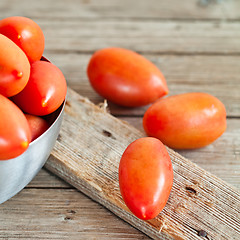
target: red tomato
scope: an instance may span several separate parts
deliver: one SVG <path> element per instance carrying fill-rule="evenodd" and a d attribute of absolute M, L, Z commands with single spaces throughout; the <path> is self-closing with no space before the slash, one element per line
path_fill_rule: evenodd
<path fill-rule="evenodd" d="M 20 109 L 12 102 L 7 98 L 0 94 L 0 160 L 6 160 L 17 157 L 25 151 L 28 147 L 30 141 L 31 135 L 28 123 L 24 115 Z"/>
<path fill-rule="evenodd" d="M 28 83 L 24 89 L 20 93 L 13 97 L 13 101 L 25 112 L 34 115 L 40 116 L 49 114 L 56 110 L 60 106 L 64 100 L 66 95 L 67 89 L 66 81 L 61 71 L 56 66 L 49 62 L 43 61 L 35 61 L 31 66 L 31 72 L 30 77 Z"/>
<path fill-rule="evenodd" d="M 173 182 L 173 172 L 171 160 L 165 147 L 158 139 L 149 137 L 148 137 L 138 139 L 130 144 L 124 152 L 120 161 L 119 170 L 119 183 L 120 189 L 123 199 L 130 210 L 139 218 L 145 220 L 152 219 L 158 215 L 164 207 L 169 197 Z"/>
<path fill-rule="evenodd" d="M 87 71 L 90 82 L 93 88 L 103 97 L 119 105 L 132 107 L 146 105 L 167 94 L 168 90 L 166 82 L 164 77 L 158 68 L 152 63 L 142 56 L 130 50 L 118 48 L 105 48 L 94 53 L 89 63 Z"/>
<path fill-rule="evenodd" d="M 33 141 L 45 132 L 49 127 L 49 125 L 47 121 L 40 117 L 34 115 L 26 114 L 25 115 L 25 116 L 28 122 L 30 128 L 31 134 L 31 141 Z"/>
<path fill-rule="evenodd" d="M 1 34 L 0 35 L 0 90 L 0 94 L 1 94 L 7 97 L 10 97 L 20 92 L 24 88 L 28 81 L 30 73 L 30 65 L 28 60 L 26 56 L 22 50 L 8 38 Z"/>
<path fill-rule="evenodd" d="M 188 149 L 199 148 L 208 145 L 219 137 L 226 130 L 226 111 L 224 105 L 215 97 L 205 93 L 187 93 L 168 97 L 164 99 L 161 99 L 154 103 L 146 112 L 143 119 L 143 126 L 147 134 L 160 139 L 163 143 L 172 148 L 179 149 Z"/>
<path fill-rule="evenodd" d="M 1 20 L 0 23 L 0 33 L 6 36 L 12 40 L 14 42 L 24 51 L 28 58 L 30 62 L 40 60 L 44 50 L 44 36 L 42 31 L 38 24 L 29 18 L 17 16 L 12 16 L 14 17 L 9 17 Z"/>

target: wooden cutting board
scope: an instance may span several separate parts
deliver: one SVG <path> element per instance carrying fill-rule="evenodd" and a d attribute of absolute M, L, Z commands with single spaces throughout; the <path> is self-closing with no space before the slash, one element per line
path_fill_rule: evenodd
<path fill-rule="evenodd" d="M 173 164 L 174 174 L 174 181 L 172 190 L 167 204 L 162 212 L 154 219 L 146 221 L 141 220 L 132 215 L 122 200 L 118 183 L 118 167 L 121 156 L 124 151 L 129 144 L 136 139 L 146 135 L 139 131 L 127 123 L 120 120 L 107 113 L 104 103 L 101 107 L 95 105 L 69 88 L 65 109 L 65 113 L 60 134 L 53 151 L 45 166 L 48 169 L 87 195 L 107 208 L 121 218 L 149 236 L 155 239 L 240 239 L 240 194 L 235 188 L 168 148 L 169 153 Z"/>

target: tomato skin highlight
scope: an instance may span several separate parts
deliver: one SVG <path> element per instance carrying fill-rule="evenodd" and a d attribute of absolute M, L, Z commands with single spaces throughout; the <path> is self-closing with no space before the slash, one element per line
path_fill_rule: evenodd
<path fill-rule="evenodd" d="M 61 105 L 64 100 L 66 96 L 67 90 L 67 85 L 64 76 L 59 68 L 49 62 L 43 61 L 35 61 L 31 66 L 31 72 L 29 80 L 26 86 L 20 93 L 16 95 L 12 98 L 15 103 L 25 112 L 29 114 L 41 116 L 49 114 L 53 112 Z"/>
<path fill-rule="evenodd" d="M 30 142 L 31 135 L 28 123 L 22 111 L 11 101 L 7 98 L 0 94 L 0 160 L 6 160 L 17 157 L 23 153 L 27 149 Z"/>
<path fill-rule="evenodd" d="M 41 29 L 37 23 L 30 19 L 25 17 L 17 16 L 13 16 L 0 20 L 0 33 L 4 35 L 10 39 L 24 51 L 30 62 L 33 62 L 39 60 L 43 54 L 44 50 L 44 46 L 45 42 L 44 35 Z"/>
<path fill-rule="evenodd" d="M 106 48 L 98 51 L 93 54 L 88 65 L 87 72 L 90 82 L 95 91 L 105 98 L 115 103 L 124 106 L 133 107 L 146 105 L 169 93 L 165 78 L 159 69 L 151 62 L 142 56 L 130 50 L 114 47 L 112 48 Z"/>
<path fill-rule="evenodd" d="M 30 71 L 30 65 L 28 60 L 26 56 L 22 50 L 8 38 L 1 34 L 0 35 L 0 53 L 1 51 L 0 58 L 0 94 L 1 94 L 7 97 L 10 97 L 20 92 L 26 85 L 29 79 Z"/>
<path fill-rule="evenodd" d="M 27 114 L 25 114 L 25 116 L 28 122 L 30 128 L 31 134 L 31 142 L 33 141 L 43 134 L 49 127 L 49 126 L 48 122 L 44 119 L 38 116 Z"/>
<path fill-rule="evenodd" d="M 226 129 L 226 111 L 224 105 L 215 97 L 206 93 L 196 93 L 186 93 L 168 97 L 157 101 L 145 112 L 143 119 L 143 127 L 148 135 L 158 138 L 166 145 L 175 149 L 191 149 L 203 147 L 211 143 L 223 134 Z"/>
<path fill-rule="evenodd" d="M 173 170 L 171 160 L 165 146 L 158 139 L 150 137 L 145 137 L 136 140 L 127 147 L 121 158 L 119 166 L 119 184 L 122 197 L 127 206 L 131 211 L 135 215 L 139 218 L 145 220 L 151 219 L 157 216 L 162 211 L 168 200 L 173 182 Z"/>

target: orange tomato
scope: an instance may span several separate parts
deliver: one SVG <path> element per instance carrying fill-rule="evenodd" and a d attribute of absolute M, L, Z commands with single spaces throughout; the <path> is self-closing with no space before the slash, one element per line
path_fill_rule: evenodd
<path fill-rule="evenodd" d="M 119 105 L 131 107 L 146 105 L 154 101 L 168 93 L 168 88 L 164 77 L 160 70 L 151 62 L 142 56 L 130 50 L 119 48 L 105 48 L 94 53 L 90 60 L 87 71 L 90 82 L 93 88 L 103 97 Z"/>
<path fill-rule="evenodd" d="M 0 94 L 0 151 L 0 160 L 6 160 L 17 157 L 25 151 L 28 147 L 31 139 L 31 135 L 28 123 L 22 111 L 11 101 L 7 98 Z"/>
<path fill-rule="evenodd" d="M 41 116 L 49 114 L 53 112 L 61 105 L 64 100 L 66 96 L 67 90 L 67 84 L 65 78 L 60 69 L 53 64 L 49 62 L 45 61 L 35 61 L 31 66 L 31 72 L 29 80 L 26 86 L 20 93 L 16 95 L 12 98 L 15 103 L 25 112 L 29 114 Z"/>
<path fill-rule="evenodd" d="M 10 97 L 20 92 L 26 85 L 29 79 L 30 71 L 30 65 L 28 60 L 26 56 L 22 50 L 13 42 L 2 34 L 0 34 L 0 53 L 1 51 L 0 58 L 0 94 L 1 94 L 7 97 Z"/>
<path fill-rule="evenodd" d="M 31 134 L 31 141 L 33 141 L 44 133 L 49 127 L 49 126 L 48 122 L 44 119 L 40 117 L 34 115 L 26 114 L 25 115 L 25 116 L 28 122 L 30 128 Z"/>
<path fill-rule="evenodd" d="M 119 184 L 122 197 L 131 212 L 139 218 L 145 220 L 151 219 L 157 216 L 165 206 L 169 197 L 173 182 L 173 170 L 171 160 L 165 147 L 157 138 L 145 137 L 136 140 L 130 144 L 124 152 L 120 161 L 119 168 Z"/>
<path fill-rule="evenodd" d="M 30 62 L 40 60 L 44 50 L 44 35 L 41 29 L 37 23 L 30 19 L 25 17 L 17 16 L 13 16 L 1 20 L 0 23 L 0 33 L 6 36 L 22 49 L 28 58 Z"/>
<path fill-rule="evenodd" d="M 226 126 L 226 111 L 224 105 L 215 97 L 206 93 L 187 93 L 168 97 L 157 101 L 151 106 L 149 108 L 146 112 L 143 119 L 143 127 L 148 135 L 159 139 L 168 146 L 175 149 L 190 149 L 203 147 L 211 143 L 224 133 Z"/>

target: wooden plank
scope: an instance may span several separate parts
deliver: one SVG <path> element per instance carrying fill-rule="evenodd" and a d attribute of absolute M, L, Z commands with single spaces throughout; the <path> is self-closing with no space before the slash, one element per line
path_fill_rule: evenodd
<path fill-rule="evenodd" d="M 50 21 L 47 19 L 39 19 L 37 22 L 42 28 L 46 38 L 46 49 L 60 53 L 75 52 L 92 52 L 100 48 L 112 46 L 116 46 L 128 48 L 140 52 L 154 53 L 191 54 L 225 54 L 240 55 L 240 46 L 239 42 L 240 36 L 240 21 L 228 22 L 222 21 L 218 22 L 198 21 L 147 21 L 141 20 L 131 21 L 127 19 L 117 20 L 100 20 L 96 21 L 68 19 L 61 21 L 55 18 Z"/>
<path fill-rule="evenodd" d="M 0 4 L 1 16 L 4 17 L 11 15 L 21 15 L 30 17 L 35 19 L 40 18 L 46 18 L 50 19 L 55 18 L 61 19 L 74 18 L 87 18 L 91 19 L 102 18 L 111 18 L 152 19 L 224 19 L 231 20 L 240 18 L 240 4 L 238 0 L 217 0 L 213 1 L 207 0 L 189 0 L 181 1 L 181 4 L 176 0 L 161 1 L 157 0 L 138 0 L 137 2 L 134 0 L 85 0 L 68 0 L 67 5 L 64 1 L 50 0 L 43 0 L 39 1 L 35 0 L 21 0 L 21 7 L 18 5 L 20 4 L 18 0 L 1 0 Z"/>
<path fill-rule="evenodd" d="M 143 134 L 133 127 L 111 116 L 103 109 L 98 108 L 86 99 L 69 89 L 64 119 L 60 135 L 51 156 L 45 166 L 51 171 L 55 173 L 68 182 L 131 224 L 151 237 L 158 239 L 203 239 L 198 235 L 201 230 L 205 232 L 209 239 L 236 239 L 240 238 L 240 194 L 235 188 L 181 156 L 172 150 L 168 149 L 170 155 L 173 163 L 174 173 L 174 182 L 172 191 L 168 202 L 166 206 L 159 216 L 152 220 L 146 221 L 139 220 L 129 212 L 121 198 L 118 185 L 118 166 L 121 155 L 129 143 L 138 138 L 144 136 Z"/>
<path fill-rule="evenodd" d="M 0 222 L 0 239 L 5 239 L 9 240 L 18 239 L 35 239 L 33 240 L 40 239 L 40 240 L 47 239 L 68 239 L 74 240 L 85 239 L 149 239 L 148 237 L 115 216 L 103 207 L 90 199 L 83 194 L 74 189 L 25 189 L 16 196 L 4 203 L 0 205 L 0 211 L 1 215 Z"/>
<path fill-rule="evenodd" d="M 239 82 L 240 70 L 240 56 L 185 56 L 144 54 L 144 56 L 158 66 L 166 77 L 170 91 L 169 95 L 172 95 L 187 92 L 201 91 L 209 93 L 219 98 L 223 102 L 226 107 L 228 116 L 230 117 L 235 116 L 240 117 L 240 86 Z M 87 97 L 96 104 L 104 100 L 91 88 L 86 74 L 86 70 L 91 54 L 62 54 L 46 52 L 46 56 L 62 70 L 68 81 L 68 85 L 78 92 L 80 94 Z M 110 104 L 110 110 L 113 115 L 143 115 L 147 107 L 139 108 L 122 108 L 112 104 Z"/>
<path fill-rule="evenodd" d="M 228 126 L 226 132 L 218 139 L 212 144 L 204 148 L 193 150 L 177 150 L 178 153 L 189 159 L 201 167 L 222 179 L 240 190 L 240 167 L 239 163 L 240 157 L 240 127 L 240 119 L 227 119 L 227 124 Z M 45 169 L 42 169 L 34 179 L 29 184 L 26 188 L 73 188 L 71 186 Z M 142 125 L 142 117 L 117 117 L 120 119 L 127 122 L 136 128 L 140 131 L 144 132 Z"/>

